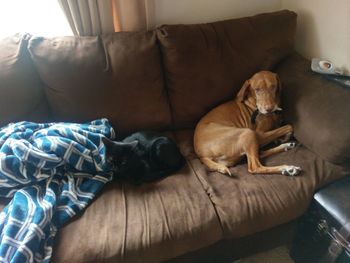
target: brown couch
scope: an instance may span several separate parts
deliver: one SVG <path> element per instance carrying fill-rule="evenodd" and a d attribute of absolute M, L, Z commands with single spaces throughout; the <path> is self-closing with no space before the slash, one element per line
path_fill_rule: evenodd
<path fill-rule="evenodd" d="M 46 39 L 26 35 L 9 38 L 0 42 L 0 124 L 21 120 L 46 121 L 72 121 L 81 122 L 107 116 L 120 136 L 142 129 L 154 129 L 163 131 L 176 140 L 188 162 L 179 172 L 158 182 L 136 186 L 123 183 L 109 183 L 95 201 L 81 214 L 59 231 L 54 250 L 53 262 L 157 262 L 161 261 L 186 262 L 226 262 L 259 250 L 288 243 L 293 233 L 294 220 L 304 213 L 316 189 L 332 181 L 345 176 L 350 173 L 350 91 L 326 80 L 310 71 L 308 61 L 292 50 L 297 18 L 295 13 L 286 10 L 278 12 L 206 24 L 192 25 L 165 25 L 150 32 L 118 33 L 96 37 L 65 37 Z M 197 121 L 214 106 L 233 98 L 245 80 L 260 69 L 271 69 L 279 74 L 283 84 L 283 103 L 285 121 L 294 125 L 296 138 L 301 144 L 293 150 L 268 158 L 265 163 L 272 164 L 288 163 L 300 166 L 304 169 L 300 177 L 288 177 L 280 175 L 249 175 L 245 162 L 232 168 L 233 178 L 216 173 L 208 173 L 194 153 L 192 143 L 193 129 Z"/>

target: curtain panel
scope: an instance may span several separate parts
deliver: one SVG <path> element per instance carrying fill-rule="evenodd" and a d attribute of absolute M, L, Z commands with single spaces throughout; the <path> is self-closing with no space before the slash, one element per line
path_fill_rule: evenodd
<path fill-rule="evenodd" d="M 91 36 L 113 32 L 126 31 L 132 31 L 147 30 L 148 28 L 147 23 L 147 0 L 58 0 L 61 7 L 72 29 L 74 35 L 81 36 Z"/>

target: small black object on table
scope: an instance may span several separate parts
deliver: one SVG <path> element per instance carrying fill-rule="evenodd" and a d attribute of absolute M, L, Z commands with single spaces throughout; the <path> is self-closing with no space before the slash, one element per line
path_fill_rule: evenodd
<path fill-rule="evenodd" d="M 325 78 L 331 81 L 333 81 L 342 86 L 346 88 L 350 88 L 350 77 L 348 76 L 331 75 L 324 75 Z"/>
<path fill-rule="evenodd" d="M 290 254 L 293 260 L 297 263 L 350 263 L 350 176 L 346 177 L 327 186 L 320 190 L 315 194 L 311 205 L 308 211 L 300 220 L 294 240 L 291 249 Z"/>

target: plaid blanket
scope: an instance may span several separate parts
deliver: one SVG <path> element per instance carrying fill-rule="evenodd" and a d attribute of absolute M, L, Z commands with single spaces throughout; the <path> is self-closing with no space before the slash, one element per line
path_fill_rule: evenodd
<path fill-rule="evenodd" d="M 59 228 L 75 215 L 86 207 L 92 200 L 98 191 L 112 178 L 111 167 L 106 158 L 106 150 L 101 139 L 104 135 L 112 140 L 115 136 L 114 131 L 106 119 L 100 119 L 84 124 L 62 123 L 51 123 L 41 124 L 29 122 L 22 122 L 8 125 L 0 130 L 0 196 L 11 198 L 10 202 L 0 214 L 0 262 L 49 262 L 51 257 L 54 238 Z"/>

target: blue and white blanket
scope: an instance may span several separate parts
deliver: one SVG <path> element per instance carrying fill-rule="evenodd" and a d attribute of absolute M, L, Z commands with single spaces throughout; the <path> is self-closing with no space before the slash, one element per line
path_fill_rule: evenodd
<path fill-rule="evenodd" d="M 0 248 L 0 262 L 49 262 L 51 257 L 54 238 L 59 228 L 75 215 L 87 206 L 106 183 L 112 179 L 112 174 L 110 165 L 106 158 L 106 150 L 102 140 L 103 136 L 113 139 L 115 136 L 114 131 L 106 119 L 99 119 L 86 124 L 60 123 L 52 123 L 40 124 L 29 122 L 22 122 L 8 125 L 0 130 L 0 196 L 11 198 L 10 202 L 0 214 L 0 231 L 1 235 Z"/>

